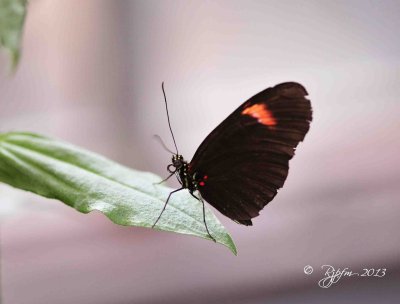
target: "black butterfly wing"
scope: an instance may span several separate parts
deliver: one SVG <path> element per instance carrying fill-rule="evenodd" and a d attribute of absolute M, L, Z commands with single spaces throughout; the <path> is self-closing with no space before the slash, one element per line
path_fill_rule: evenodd
<path fill-rule="evenodd" d="M 288 174 L 288 162 L 293 157 L 295 149 L 299 142 L 303 140 L 309 128 L 312 117 L 312 111 L 310 101 L 305 97 L 307 93 L 304 87 L 297 83 L 290 82 L 281 84 L 263 91 L 246 101 L 209 134 L 197 150 L 189 166 L 189 171 L 199 184 L 199 191 L 204 199 L 222 213 L 235 221 L 245 225 L 252 225 L 251 219 L 259 215 L 259 211 L 274 198 L 278 189 L 282 187 Z"/>

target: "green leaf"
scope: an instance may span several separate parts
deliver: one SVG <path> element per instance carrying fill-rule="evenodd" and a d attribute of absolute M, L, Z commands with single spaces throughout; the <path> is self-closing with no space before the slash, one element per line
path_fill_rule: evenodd
<path fill-rule="evenodd" d="M 132 226 L 151 227 L 160 213 L 168 195 L 173 189 L 160 185 L 154 184 L 162 179 L 158 176 L 153 174 L 130 169 L 109 160 L 101 156 L 66 143 L 30 133 L 14 133 L 0 134 L 0 181 L 15 187 L 36 193 L 45 197 L 57 199 L 81 212 L 86 213 L 97 210 L 103 213 L 116 224 Z M 183 190 L 172 195 L 167 207 L 155 229 L 180 233 L 210 239 L 203 224 L 202 203 L 191 197 L 187 190 Z M 206 208 L 206 220 L 210 232 L 217 242 L 227 246 L 235 255 L 237 252 L 233 240 L 212 212 Z"/>
<path fill-rule="evenodd" d="M 0 46 L 6 49 L 10 53 L 12 65 L 13 69 L 17 66 L 20 56 L 21 40 L 23 29 L 24 22 L 26 14 L 27 0 L 0 0 Z"/>

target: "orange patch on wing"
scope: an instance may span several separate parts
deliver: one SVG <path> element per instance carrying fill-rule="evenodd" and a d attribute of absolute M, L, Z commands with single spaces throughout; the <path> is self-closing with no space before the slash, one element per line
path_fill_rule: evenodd
<path fill-rule="evenodd" d="M 268 110 L 268 108 L 263 104 L 255 104 L 251 106 L 244 109 L 241 114 L 244 115 L 248 115 L 258 120 L 259 123 L 269 126 L 275 126 L 276 124 L 276 120 L 272 114 L 272 112 Z"/>

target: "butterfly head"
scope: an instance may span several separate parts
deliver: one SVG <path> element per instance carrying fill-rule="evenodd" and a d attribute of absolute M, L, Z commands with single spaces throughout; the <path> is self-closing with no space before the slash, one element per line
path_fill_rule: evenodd
<path fill-rule="evenodd" d="M 183 156 L 182 155 L 174 154 L 172 157 L 172 162 L 173 166 L 178 168 L 182 166 L 184 162 Z"/>
<path fill-rule="evenodd" d="M 168 171 L 171 173 L 178 171 L 183 167 L 186 162 L 183 157 L 183 156 L 178 154 L 174 154 L 172 157 L 172 162 L 168 167 Z M 173 166 L 173 170 L 172 168 Z"/>

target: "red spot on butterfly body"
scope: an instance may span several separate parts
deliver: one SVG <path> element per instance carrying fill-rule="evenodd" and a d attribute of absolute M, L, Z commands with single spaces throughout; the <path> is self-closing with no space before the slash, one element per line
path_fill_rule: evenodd
<path fill-rule="evenodd" d="M 200 186 L 204 186 L 206 184 L 202 181 L 200 182 L 199 183 Z"/>
<path fill-rule="evenodd" d="M 255 104 L 253 105 L 245 108 L 241 113 L 243 115 L 248 115 L 258 120 L 258 122 L 267 126 L 275 126 L 277 123 L 272 113 L 267 107 L 265 104 Z"/>

